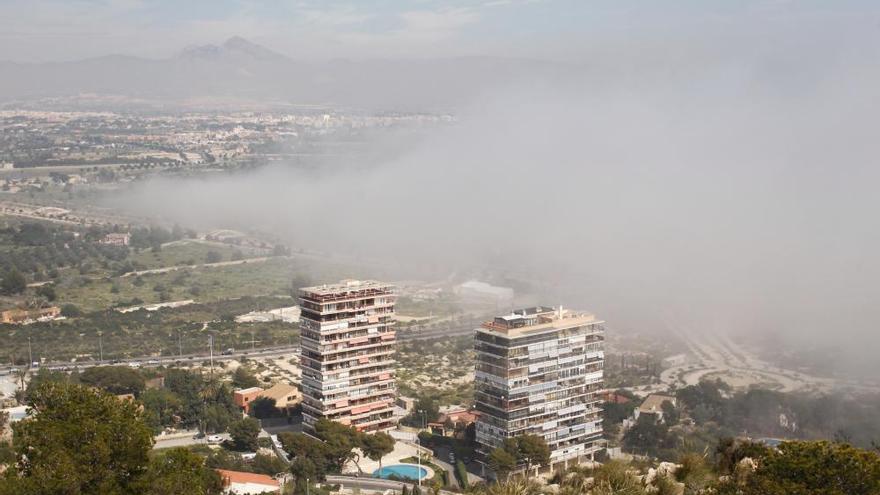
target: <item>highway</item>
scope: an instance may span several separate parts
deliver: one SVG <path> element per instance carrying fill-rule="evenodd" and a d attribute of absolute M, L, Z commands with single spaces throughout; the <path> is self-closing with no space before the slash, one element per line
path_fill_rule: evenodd
<path fill-rule="evenodd" d="M 84 369 L 98 366 L 117 365 L 126 365 L 134 367 L 154 367 L 196 363 L 210 360 L 210 354 L 202 353 L 159 357 L 147 356 L 98 361 L 68 362 L 50 362 L 44 363 L 40 366 L 55 371 L 70 371 L 76 369 Z M 299 354 L 300 350 L 299 346 L 280 346 L 282 347 L 261 348 L 239 351 L 228 354 L 215 353 L 213 357 L 215 362 L 260 357 L 279 357 L 291 354 Z M 398 340 L 402 342 L 413 340 L 425 340 L 468 335 L 473 333 L 474 329 L 470 324 L 449 329 L 437 329 L 418 331 L 398 331 Z M 0 375 L 7 375 L 20 368 L 7 365 L 0 367 Z"/>
<path fill-rule="evenodd" d="M 82 369 L 99 366 L 116 365 L 128 365 L 134 367 L 152 367 L 194 363 L 211 360 L 210 354 L 187 354 L 189 355 L 153 357 L 147 356 L 122 359 L 86 361 L 73 363 L 67 362 L 53 362 L 43 363 L 41 367 L 56 371 L 67 371 L 75 369 Z M 228 354 L 215 353 L 212 359 L 216 362 L 239 359 L 245 357 L 249 358 L 260 357 L 278 357 L 290 354 L 299 354 L 300 350 L 299 346 L 284 346 L 271 348 L 261 348 L 243 351 L 238 351 Z M 0 375 L 9 374 L 14 370 L 21 368 L 8 366 L 0 367 Z"/>

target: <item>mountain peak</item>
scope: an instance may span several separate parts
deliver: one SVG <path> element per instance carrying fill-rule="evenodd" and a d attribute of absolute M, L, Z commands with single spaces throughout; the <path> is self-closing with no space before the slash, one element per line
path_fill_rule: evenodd
<path fill-rule="evenodd" d="M 229 38 L 220 45 L 215 45 L 211 44 L 189 47 L 184 49 L 180 56 L 183 58 L 196 59 L 218 59 L 225 58 L 267 60 L 275 60 L 286 59 L 286 57 L 260 45 L 252 42 L 240 36 L 234 36 Z"/>
<path fill-rule="evenodd" d="M 223 42 L 222 47 L 226 49 L 260 48 L 263 48 L 258 45 L 240 36 L 235 35 L 229 38 Z"/>

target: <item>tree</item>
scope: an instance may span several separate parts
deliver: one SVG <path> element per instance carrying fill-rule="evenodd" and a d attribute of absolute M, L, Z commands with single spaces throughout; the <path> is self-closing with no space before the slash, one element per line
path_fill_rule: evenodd
<path fill-rule="evenodd" d="M 288 467 L 287 463 L 274 454 L 266 454 L 258 453 L 251 462 L 251 468 L 253 472 L 273 476 L 279 473 L 286 471 Z"/>
<path fill-rule="evenodd" d="M 368 458 L 379 463 L 380 470 L 382 467 L 382 458 L 393 451 L 395 446 L 395 440 L 389 434 L 382 432 L 371 435 L 364 435 L 361 440 L 361 449 Z"/>
<path fill-rule="evenodd" d="M 233 442 L 234 446 L 237 450 L 250 451 L 256 451 L 258 448 L 258 436 L 261 429 L 260 422 L 253 418 L 244 418 L 229 425 L 229 432 Z"/>
<path fill-rule="evenodd" d="M 350 460 L 354 457 L 353 449 L 360 445 L 360 439 L 361 435 L 355 428 L 325 419 L 320 419 L 315 424 L 315 432 L 317 437 L 324 441 L 331 464 L 334 469 L 339 470 Z"/>
<path fill-rule="evenodd" d="M 13 424 L 13 440 L 16 462 L 8 471 L 4 488 L 11 493 L 23 494 L 136 493 L 137 482 L 147 471 L 148 455 L 153 443 L 152 433 L 142 420 L 138 404 L 131 401 L 121 401 L 109 394 L 76 384 L 50 381 L 42 384 L 28 395 L 28 404 L 33 412 L 33 416 Z"/>
<path fill-rule="evenodd" d="M 61 307 L 61 315 L 67 318 L 72 318 L 81 316 L 82 312 L 76 305 L 72 304 L 66 304 Z"/>
<path fill-rule="evenodd" d="M 239 389 L 255 387 L 259 385 L 259 382 L 252 372 L 245 366 L 238 366 L 232 375 L 232 383 L 234 387 Z"/>
<path fill-rule="evenodd" d="M 543 437 L 536 435 L 528 434 L 515 437 L 517 442 L 518 456 L 517 454 L 518 461 L 524 461 L 529 472 L 532 466 L 545 466 L 549 465 L 550 459 L 550 449 Z"/>
<path fill-rule="evenodd" d="M 142 375 L 136 370 L 126 366 L 100 366 L 96 367 L 88 368 L 82 372 L 79 378 L 80 382 L 84 384 L 100 388 L 114 395 L 127 394 L 132 394 L 139 398 L 145 387 L 145 381 Z"/>
<path fill-rule="evenodd" d="M 0 281 L 0 289 L 2 289 L 3 293 L 10 295 L 23 293 L 27 286 L 27 282 L 23 274 L 13 267 L 3 275 L 2 281 Z"/>
<path fill-rule="evenodd" d="M 420 428 L 423 427 L 425 422 L 432 422 L 437 420 L 439 416 L 439 406 L 435 400 L 430 397 L 423 396 L 418 399 L 413 410 L 409 416 L 407 423 Z"/>
<path fill-rule="evenodd" d="M 140 396 L 140 400 L 144 407 L 144 416 L 148 424 L 152 427 L 154 432 L 159 432 L 165 426 L 170 426 L 177 422 L 181 417 L 183 413 L 183 402 L 179 396 L 170 390 L 164 389 L 153 389 L 144 391 Z"/>
<path fill-rule="evenodd" d="M 767 449 L 763 455 L 757 458 L 758 468 L 748 476 L 742 486 L 731 486 L 732 482 L 721 482 L 720 493 L 740 493 L 744 495 L 809 495 L 813 494 L 832 495 L 875 495 L 880 492 L 880 455 L 874 452 L 855 448 L 847 444 L 833 443 L 825 441 L 809 442 L 783 442 L 777 449 Z"/>
<path fill-rule="evenodd" d="M 222 481 L 217 473 L 212 469 L 207 468 L 202 457 L 184 448 L 175 448 L 151 458 L 148 471 L 138 492 L 147 495 L 176 495 L 181 494 L 204 495 L 218 495 L 222 493 L 223 487 Z"/>
<path fill-rule="evenodd" d="M 662 402 L 661 407 L 663 414 L 663 421 L 669 426 L 674 426 L 678 424 L 680 420 L 680 414 L 677 408 L 673 405 L 671 401 L 666 400 Z"/>
<path fill-rule="evenodd" d="M 495 448 L 490 452 L 488 461 L 490 467 L 495 474 L 497 479 L 507 479 L 509 475 L 516 467 L 517 460 L 516 457 L 503 448 Z"/>
<path fill-rule="evenodd" d="M 45 297 L 47 301 L 51 302 L 56 300 L 57 296 L 56 292 L 54 288 L 51 284 L 46 284 L 41 286 L 36 289 L 36 294 L 39 296 Z"/>
<path fill-rule="evenodd" d="M 311 437 L 298 433 L 283 432 L 278 436 L 283 448 L 292 458 L 290 469 L 295 481 L 295 493 L 304 493 L 306 480 L 317 481 L 324 481 L 332 460 L 324 443 Z"/>
<path fill-rule="evenodd" d="M 655 421 L 653 415 L 640 415 L 635 425 L 626 432 L 623 438 L 623 443 L 626 448 L 634 450 L 640 450 L 654 455 L 660 449 L 670 447 L 670 438 L 668 432 L 668 427 L 664 424 Z"/>
<path fill-rule="evenodd" d="M 259 396 L 250 403 L 249 410 L 254 417 L 261 419 L 269 418 L 275 416 L 277 412 L 276 404 L 276 400 L 273 398 L 263 396 Z"/>
<path fill-rule="evenodd" d="M 206 254 L 205 258 L 205 262 L 208 263 L 216 263 L 221 261 L 223 256 L 219 253 L 215 251 L 210 251 Z"/>

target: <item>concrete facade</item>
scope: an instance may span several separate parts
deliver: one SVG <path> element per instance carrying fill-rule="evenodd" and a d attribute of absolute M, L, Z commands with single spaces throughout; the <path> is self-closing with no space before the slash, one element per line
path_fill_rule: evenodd
<path fill-rule="evenodd" d="M 309 433 L 318 419 L 325 418 L 368 432 L 388 430 L 396 426 L 393 409 L 396 393 L 393 356 L 396 344 L 394 309 L 396 300 L 394 286 L 376 281 L 347 280 L 336 284 L 301 289 L 301 356 L 304 430 Z"/>
<path fill-rule="evenodd" d="M 536 307 L 516 311 L 483 324 L 476 334 L 475 408 L 481 413 L 476 423 L 476 439 L 479 445 L 479 453 L 485 456 L 495 447 L 500 447 L 506 438 L 527 434 L 541 435 L 551 447 L 551 465 L 591 458 L 602 446 L 601 392 L 603 384 L 604 346 L 604 323 L 591 315 L 547 307 Z"/>

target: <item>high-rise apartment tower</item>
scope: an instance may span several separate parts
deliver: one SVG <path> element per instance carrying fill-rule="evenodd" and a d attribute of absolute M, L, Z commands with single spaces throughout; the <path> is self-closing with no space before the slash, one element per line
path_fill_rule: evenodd
<path fill-rule="evenodd" d="M 551 465 L 574 463 L 590 457 L 602 447 L 602 424 L 599 393 L 603 386 L 604 340 L 604 322 L 589 314 L 564 310 L 561 306 L 555 309 L 551 307 L 536 307 L 519 310 L 485 323 L 476 331 L 475 342 L 476 357 L 475 388 L 476 407 L 481 414 L 476 426 L 476 437 L 483 460 L 493 448 L 501 446 L 506 438 L 527 434 L 540 435 L 551 448 Z"/>
<path fill-rule="evenodd" d="M 345 280 L 337 284 L 309 287 L 300 290 L 301 314 L 300 322 L 304 428 L 306 432 L 312 431 L 316 421 L 325 418 L 356 427 L 360 431 L 371 432 L 392 429 L 395 425 L 392 410 L 396 394 L 393 357 L 396 341 L 394 326 L 395 291 L 392 285 L 374 281 Z"/>

